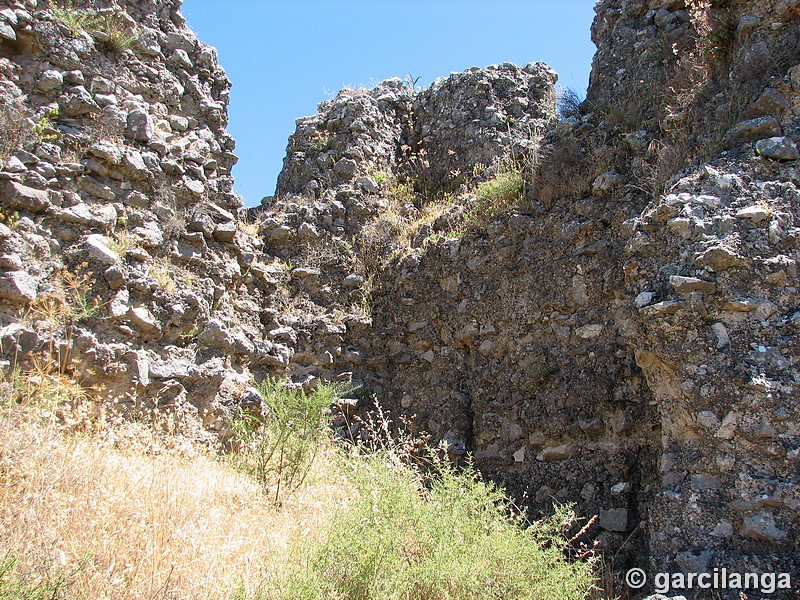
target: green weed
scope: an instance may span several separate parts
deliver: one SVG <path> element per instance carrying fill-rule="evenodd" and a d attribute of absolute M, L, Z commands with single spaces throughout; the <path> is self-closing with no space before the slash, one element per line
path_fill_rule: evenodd
<path fill-rule="evenodd" d="M 491 179 L 479 184 L 476 192 L 477 200 L 466 215 L 466 222 L 476 225 L 485 224 L 491 221 L 504 212 L 508 210 L 523 199 L 524 185 L 523 173 L 520 169 L 512 167 L 500 173 Z"/>
<path fill-rule="evenodd" d="M 229 457 L 236 468 L 252 477 L 265 488 L 275 487 L 275 501 L 279 500 L 281 491 L 293 491 L 302 484 L 319 449 L 328 421 L 325 411 L 344 391 L 342 385 L 322 383 L 309 393 L 287 387 L 284 380 L 268 378 L 256 385 L 266 404 L 266 414 L 259 418 L 242 412 L 230 422 L 233 446 L 239 446 L 239 451 Z"/>
<path fill-rule="evenodd" d="M 325 542 L 307 546 L 299 568 L 271 586 L 260 598 L 310 600 L 334 598 L 368 600 L 402 599 L 473 600 L 508 598 L 564 600 L 586 597 L 593 584 L 593 562 L 568 562 L 564 556 L 566 542 L 562 531 L 575 520 L 571 510 L 558 506 L 552 518 L 531 525 L 499 488 L 481 480 L 472 465 L 458 471 L 443 459 L 434 459 L 435 476 L 426 475 L 404 464 L 393 452 L 382 452 L 349 458 L 344 466 L 360 497 L 334 518 Z"/>
<path fill-rule="evenodd" d="M 0 559 L 0 600 L 53 600 L 65 598 L 63 591 L 66 586 L 66 579 L 62 576 L 47 579 L 26 577 L 17 572 L 17 557 L 8 554 Z"/>
<path fill-rule="evenodd" d="M 113 14 L 100 14 L 96 10 L 88 8 L 76 8 L 72 0 L 65 0 L 63 6 L 53 6 L 52 9 L 55 20 L 67 28 L 71 37 L 79 37 L 84 33 L 88 33 L 97 39 L 103 49 L 113 52 L 121 52 L 133 46 L 141 37 L 140 33 L 126 24 Z"/>
<path fill-rule="evenodd" d="M 55 20 L 67 28 L 71 37 L 76 38 L 89 31 L 95 28 L 101 23 L 102 19 L 94 10 L 75 8 L 74 4 L 72 0 L 65 0 L 62 6 L 53 6 L 52 9 Z"/>
<path fill-rule="evenodd" d="M 53 128 L 53 124 L 59 118 L 59 110 L 57 107 L 48 110 L 36 124 L 32 127 L 32 133 L 35 135 L 38 142 L 47 141 L 58 139 L 59 135 L 58 131 Z"/>

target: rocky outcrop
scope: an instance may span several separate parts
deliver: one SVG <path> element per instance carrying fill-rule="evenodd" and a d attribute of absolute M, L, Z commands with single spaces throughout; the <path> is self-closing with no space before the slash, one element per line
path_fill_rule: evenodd
<path fill-rule="evenodd" d="M 371 90 L 344 89 L 335 99 L 319 104 L 319 114 L 298 120 L 297 130 L 291 137 L 276 193 L 279 198 L 291 194 L 315 197 L 321 191 L 360 189 L 366 184 L 359 178 L 396 173 L 418 177 L 430 185 L 453 185 L 467 180 L 479 164 L 485 169 L 496 166 L 506 153 L 517 155 L 531 151 L 555 113 L 555 73 L 541 62 L 522 68 L 506 63 L 484 69 L 474 69 L 436 80 L 429 88 L 419 91 L 398 78 L 386 80 Z M 378 187 L 367 183 L 365 191 L 375 193 Z"/>

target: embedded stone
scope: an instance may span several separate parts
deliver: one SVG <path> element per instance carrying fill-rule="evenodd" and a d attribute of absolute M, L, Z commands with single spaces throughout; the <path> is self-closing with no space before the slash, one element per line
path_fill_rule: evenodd
<path fill-rule="evenodd" d="M 14 28 L 8 23 L 4 21 L 0 21 L 0 38 L 5 39 L 11 41 L 16 41 L 17 37 Z"/>
<path fill-rule="evenodd" d="M 141 109 L 135 109 L 128 114 L 125 132 L 125 136 L 129 139 L 140 142 L 146 143 L 151 141 L 155 136 L 155 130 L 152 117 L 145 111 Z"/>
<path fill-rule="evenodd" d="M 734 267 L 742 267 L 747 266 L 747 260 L 728 248 L 723 246 L 718 246 L 710 249 L 699 255 L 696 259 L 697 264 L 708 268 L 716 272 L 728 269 Z"/>
<path fill-rule="evenodd" d="M 28 187 L 13 181 L 5 181 L 0 195 L 6 204 L 12 207 L 33 212 L 42 212 L 51 206 L 49 194 L 46 190 L 41 190 Z"/>
<path fill-rule="evenodd" d="M 761 139 L 756 144 L 756 149 L 758 154 L 765 158 L 781 161 L 790 161 L 800 159 L 800 153 L 797 146 L 792 140 L 787 137 L 771 137 L 773 138 Z"/>
<path fill-rule="evenodd" d="M 732 524 L 727 521 L 722 521 L 718 523 L 710 533 L 711 536 L 719 538 L 726 539 L 732 537 L 734 533 L 734 529 Z"/>
<path fill-rule="evenodd" d="M 777 90 L 771 89 L 767 89 L 750 106 L 745 116 L 749 119 L 779 114 L 789 107 L 789 103 Z"/>
<path fill-rule="evenodd" d="M 160 329 L 158 322 L 151 312 L 146 307 L 131 307 L 126 315 L 127 320 L 142 332 L 150 332 L 159 331 Z"/>
<path fill-rule="evenodd" d="M 12 302 L 27 303 L 36 299 L 38 291 L 38 282 L 24 271 L 13 271 L 0 276 L 0 298 L 12 301 Z"/>
<path fill-rule="evenodd" d="M 575 333 L 579 337 L 585 339 L 589 339 L 597 337 L 601 334 L 603 329 L 603 325 L 599 324 L 589 324 L 576 329 Z"/>
<path fill-rule="evenodd" d="M 171 56 L 166 61 L 169 66 L 171 66 L 188 70 L 192 68 L 192 63 L 190 58 L 185 50 L 179 48 L 175 50 Z"/>
<path fill-rule="evenodd" d="M 687 302 L 679 301 L 666 301 L 658 303 L 652 305 L 643 307 L 641 310 L 643 314 L 658 316 L 674 314 L 681 310 L 687 310 L 691 308 Z"/>
<path fill-rule="evenodd" d="M 782 129 L 780 123 L 775 117 L 767 116 L 758 118 L 746 120 L 735 125 L 725 134 L 725 139 L 728 144 L 733 144 L 751 142 L 770 137 L 782 136 Z"/>
<path fill-rule="evenodd" d="M 691 488 L 696 491 L 703 491 L 720 489 L 722 485 L 718 478 L 712 475 L 705 473 L 696 473 L 691 475 L 690 484 Z"/>
<path fill-rule="evenodd" d="M 71 117 L 79 117 L 100 111 L 100 107 L 94 100 L 91 94 L 81 85 L 67 88 L 67 94 L 59 100 L 59 106 L 64 115 Z"/>
<path fill-rule="evenodd" d="M 377 194 L 380 190 L 380 186 L 374 178 L 370 177 L 359 177 L 354 180 L 355 185 L 361 187 L 362 190 L 368 194 Z"/>
<path fill-rule="evenodd" d="M 751 539 L 761 541 L 780 541 L 786 537 L 787 533 L 777 527 L 773 516 L 765 511 L 760 511 L 753 515 L 744 517 L 743 522 L 743 526 L 740 532 L 741 536 Z"/>
<path fill-rule="evenodd" d="M 63 84 L 63 77 L 62 73 L 56 70 L 47 70 L 42 72 L 37 82 L 36 86 L 38 90 L 44 93 L 60 88 Z"/>
<path fill-rule="evenodd" d="M 699 424 L 710 429 L 714 429 L 719 427 L 720 423 L 719 419 L 715 413 L 711 411 L 700 411 L 697 415 L 697 420 Z"/>
<path fill-rule="evenodd" d="M 83 243 L 83 249 L 88 259 L 101 265 L 108 266 L 117 265 L 119 262 L 119 256 L 107 246 L 108 240 L 105 236 L 97 234 L 90 234 Z"/>
<path fill-rule="evenodd" d="M 203 183 L 197 180 L 188 179 L 184 181 L 184 186 L 193 196 L 198 197 L 202 196 L 205 192 L 205 187 Z"/>
<path fill-rule="evenodd" d="M 715 335 L 717 339 L 717 349 L 721 350 L 730 346 L 730 338 L 727 329 L 723 323 L 719 322 L 712 325 L 712 330 Z"/>
<path fill-rule="evenodd" d="M 571 457 L 574 451 L 574 444 L 563 444 L 561 445 L 544 448 L 536 458 L 541 461 L 551 461 L 564 460 Z"/>
<path fill-rule="evenodd" d="M 742 219 L 747 219 L 757 223 L 768 219 L 772 213 L 763 207 L 758 205 L 753 205 L 740 210 L 736 212 L 736 217 Z"/>
<path fill-rule="evenodd" d="M 350 177 L 354 175 L 357 169 L 357 164 L 354 160 L 350 159 L 342 159 L 337 162 L 334 168 L 334 171 L 343 175 Z"/>
<path fill-rule="evenodd" d="M 124 288 L 117 291 L 117 292 L 108 304 L 108 310 L 109 314 L 112 319 L 119 319 L 125 317 L 130 309 L 130 299 L 128 290 Z"/>
<path fill-rule="evenodd" d="M 759 304 L 751 300 L 733 300 L 725 303 L 722 307 L 722 311 L 739 312 L 748 312 L 753 311 L 759 308 Z"/>
<path fill-rule="evenodd" d="M 84 191 L 95 197 L 111 202 L 116 201 L 116 193 L 108 186 L 99 182 L 93 178 L 85 175 L 78 180 L 78 187 Z"/>
<path fill-rule="evenodd" d="M 657 294 L 655 292 L 645 291 L 637 295 L 634 302 L 637 308 L 642 308 L 650 304 Z"/>
<path fill-rule="evenodd" d="M 228 223 L 222 223 L 215 226 L 213 233 L 214 239 L 220 242 L 229 243 L 233 241 L 237 230 L 236 222 L 230 222 Z"/>
<path fill-rule="evenodd" d="M 602 528 L 609 531 L 622 532 L 628 531 L 629 515 L 627 508 L 613 508 L 606 510 L 601 510 L 599 514 L 598 524 Z"/>
<path fill-rule="evenodd" d="M 699 292 L 702 294 L 713 294 L 716 290 L 716 284 L 698 278 L 673 275 L 668 279 L 671 285 L 679 294 L 689 294 L 695 292 Z"/>
<path fill-rule="evenodd" d="M 344 287 L 353 288 L 357 288 L 361 287 L 364 283 L 364 278 L 357 274 L 352 274 L 346 277 L 342 282 Z"/>

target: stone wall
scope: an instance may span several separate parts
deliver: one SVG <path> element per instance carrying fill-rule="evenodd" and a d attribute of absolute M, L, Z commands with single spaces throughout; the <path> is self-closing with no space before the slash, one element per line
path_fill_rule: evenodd
<path fill-rule="evenodd" d="M 474 199 L 463 187 L 460 203 L 441 219 L 423 227 L 407 247 L 392 247 L 373 276 L 369 319 L 351 324 L 341 336 L 348 351 L 332 354 L 331 370 L 353 370 L 369 395 L 418 432 L 429 432 L 432 443 L 445 442 L 455 457 L 471 452 L 483 472 L 502 482 L 535 511 L 545 511 L 553 500 L 575 502 L 584 516 L 600 515 L 591 535 L 615 556 L 615 566 L 638 565 L 651 571 L 729 569 L 796 572 L 798 432 L 796 345 L 797 176 L 797 5 L 792 2 L 724 2 L 712 4 L 613 0 L 599 3 L 592 37 L 598 45 L 587 102 L 532 140 L 519 129 L 499 127 L 517 122 L 521 93 L 498 111 L 497 67 L 455 75 L 415 95 L 393 147 L 425 148 L 440 178 L 453 171 L 470 172 L 476 163 L 495 164 L 519 146 L 535 150 L 538 171 L 530 175 L 527 203 L 477 229 L 457 224 Z M 313 218 L 332 209 L 323 183 L 313 196 L 323 201 L 278 199 L 264 223 L 268 248 L 302 261 L 301 245 L 338 238 L 350 271 L 319 270 L 317 287 L 335 289 L 358 264 L 359 240 L 392 209 L 391 191 L 369 182 L 371 166 L 333 183 L 342 222 Z M 498 123 L 486 157 L 472 155 L 480 146 L 462 138 L 479 119 Z M 429 116 L 463 105 L 462 97 L 471 101 L 468 118 L 451 129 L 441 117 L 436 127 L 419 126 Z M 389 169 L 399 173 L 413 169 L 413 158 L 394 152 Z M 551 118 L 550 95 L 539 92 L 540 113 L 531 118 Z M 350 219 L 352 194 L 367 209 L 359 219 Z M 360 142 L 350 137 L 348 150 L 357 156 Z M 300 239 L 312 226 L 317 237 Z"/>
<path fill-rule="evenodd" d="M 199 421 L 213 430 L 222 427 L 225 405 L 236 404 L 248 380 L 245 364 L 288 364 L 288 349 L 265 339 L 263 328 L 277 280 L 254 256 L 263 243 L 243 230 L 237 214 L 243 201 L 233 190 L 234 141 L 226 132 L 229 81 L 217 62 L 216 50 L 199 41 L 186 27 L 177 1 L 76 4 L 74 9 L 34 0 L 0 3 L 0 54 L 2 126 L 0 264 L 0 336 L 7 367 L 25 366 L 36 353 L 45 352 L 59 369 L 74 375 L 125 414 L 158 408 L 180 423 Z"/>

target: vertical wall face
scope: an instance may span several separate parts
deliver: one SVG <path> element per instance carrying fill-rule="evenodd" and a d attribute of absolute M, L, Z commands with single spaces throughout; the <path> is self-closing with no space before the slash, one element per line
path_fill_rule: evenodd
<path fill-rule="evenodd" d="M 248 377 L 243 365 L 288 363 L 288 350 L 264 342 L 258 305 L 268 306 L 276 283 L 263 270 L 252 276 L 253 251 L 261 243 L 242 232 L 236 214 L 243 201 L 232 189 L 233 141 L 226 131 L 229 81 L 216 59 L 216 50 L 199 41 L 186 26 L 177 1 L 59 3 L 30 0 L 0 2 L 0 281 L 0 343 L 4 368 L 25 367 L 32 356 L 58 348 L 60 366 L 109 401 L 108 408 L 139 414 L 155 408 L 194 428 L 198 420 L 213 430 L 220 428 L 225 405 L 235 404 Z"/>
<path fill-rule="evenodd" d="M 795 165 L 798 124 L 798 6 L 796 2 L 714 2 L 701 11 L 698 3 L 662 2 L 600 2 L 592 36 L 598 46 L 586 108 L 611 122 L 628 145 L 616 148 L 617 170 L 638 185 L 645 183 L 658 195 L 640 214 L 625 225 L 631 236 L 620 253 L 628 297 L 636 300 L 636 333 L 630 342 L 659 409 L 662 433 L 661 480 L 649 513 L 651 553 L 655 566 L 696 571 L 731 565 L 763 571 L 798 572 L 793 546 L 798 536 L 797 456 L 797 346 L 795 337 L 798 181 Z M 630 123 L 613 110 L 616 102 L 636 118 Z M 642 168 L 647 163 L 656 177 L 648 181 Z"/>

